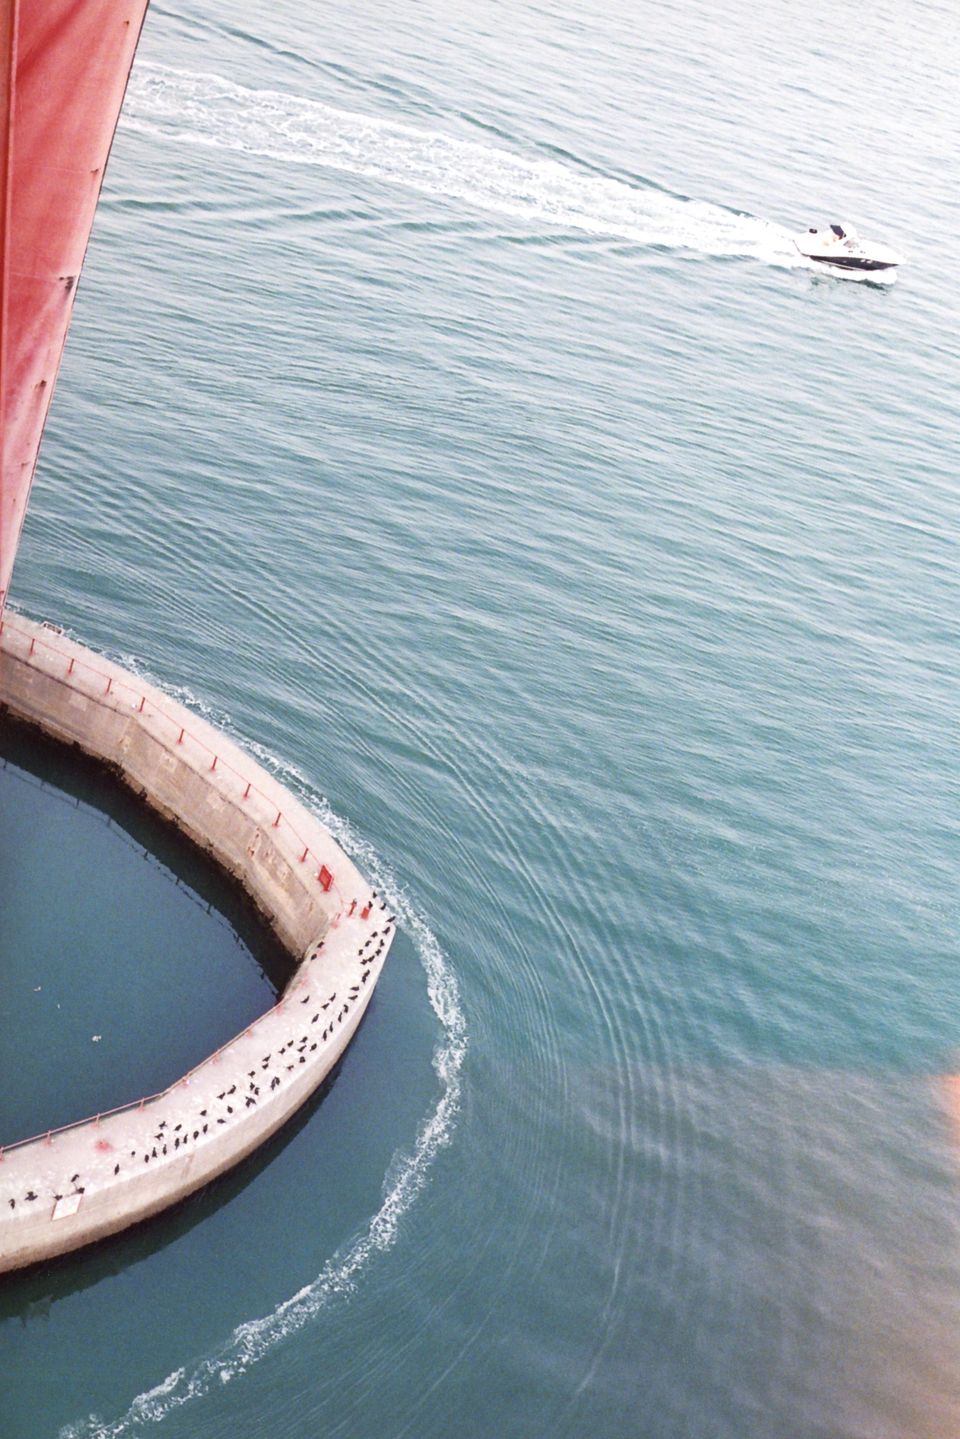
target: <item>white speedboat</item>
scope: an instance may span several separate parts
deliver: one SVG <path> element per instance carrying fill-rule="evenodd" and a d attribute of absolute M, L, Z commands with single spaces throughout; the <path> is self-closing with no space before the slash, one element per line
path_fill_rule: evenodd
<path fill-rule="evenodd" d="M 802 256 L 810 261 L 814 270 L 843 278 L 890 285 L 896 278 L 897 266 L 902 263 L 902 258 L 893 252 L 869 243 L 862 242 L 851 227 L 832 224 L 822 229 L 812 228 L 794 241 Z"/>

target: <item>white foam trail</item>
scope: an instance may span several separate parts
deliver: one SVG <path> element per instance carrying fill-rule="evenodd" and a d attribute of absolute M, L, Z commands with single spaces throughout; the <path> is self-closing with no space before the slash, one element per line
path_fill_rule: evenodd
<path fill-rule="evenodd" d="M 125 1439 L 240 1375 L 282 1341 L 299 1330 L 330 1303 L 354 1292 L 359 1278 L 374 1256 L 393 1247 L 401 1220 L 425 1185 L 434 1157 L 451 1139 L 460 1100 L 462 1066 L 467 1046 L 466 1019 L 460 1006 L 457 982 L 432 931 L 369 843 L 361 839 L 295 769 L 279 762 L 260 746 L 247 744 L 262 762 L 300 795 L 372 881 L 406 931 L 412 935 L 427 977 L 429 1000 L 443 1030 L 432 1061 L 441 1086 L 439 1100 L 420 1125 L 412 1151 L 393 1161 L 385 1178 L 381 1206 L 351 1243 L 329 1259 L 315 1279 L 265 1316 L 239 1324 L 222 1344 L 202 1358 L 172 1372 L 161 1383 L 137 1396 L 122 1415 L 111 1421 L 94 1415 L 61 1428 L 59 1439 Z M 179 689 L 180 701 L 205 709 L 194 697 Z"/>
<path fill-rule="evenodd" d="M 134 130 L 176 141 L 261 156 L 278 162 L 322 166 L 369 177 L 514 218 L 534 227 L 549 226 L 714 256 L 749 256 L 787 267 L 802 263 L 786 230 L 768 221 L 614 179 L 582 173 L 566 164 L 338 108 L 301 96 L 242 87 L 216 75 L 184 72 L 152 64 L 138 64 L 133 72 L 124 111 L 124 123 Z"/>

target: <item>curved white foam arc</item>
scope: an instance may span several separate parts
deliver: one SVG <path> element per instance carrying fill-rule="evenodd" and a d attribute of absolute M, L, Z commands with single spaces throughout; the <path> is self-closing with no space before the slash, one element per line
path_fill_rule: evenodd
<path fill-rule="evenodd" d="M 359 174 L 519 219 L 533 226 L 547 225 L 650 245 L 680 248 L 710 256 L 750 256 L 788 267 L 803 263 L 786 230 L 765 220 L 613 179 L 580 173 L 570 165 L 334 107 L 302 96 L 246 88 L 212 74 L 192 73 L 142 63 L 133 70 L 122 122 L 135 130 L 171 140 L 265 157 L 280 163 L 311 164 Z"/>
<path fill-rule="evenodd" d="M 395 1243 L 401 1219 L 426 1184 L 433 1158 L 451 1139 L 460 1102 L 460 1074 L 467 1045 L 467 1032 L 456 980 L 433 933 L 369 845 L 363 841 L 315 795 L 306 795 L 309 788 L 299 774 L 273 762 L 273 767 L 291 773 L 313 807 L 321 809 L 323 821 L 366 870 L 402 925 L 414 938 L 426 975 L 430 1003 L 442 1026 L 442 1035 L 432 1060 L 441 1085 L 440 1099 L 420 1125 L 413 1151 L 392 1165 L 385 1183 L 382 1203 L 367 1225 L 346 1249 L 334 1254 L 314 1280 L 263 1317 L 241 1323 L 217 1349 L 188 1366 L 175 1370 L 154 1388 L 137 1396 L 123 1415 L 107 1422 L 95 1415 L 62 1428 L 58 1439 L 123 1439 L 238 1376 L 290 1335 L 294 1334 L 332 1302 L 353 1292 L 369 1261 Z"/>
<path fill-rule="evenodd" d="M 365 1232 L 344 1253 L 331 1259 L 315 1280 L 264 1317 L 239 1324 L 221 1347 L 191 1366 L 175 1370 L 158 1385 L 138 1396 L 120 1418 L 106 1422 L 94 1416 L 61 1429 L 59 1439 L 117 1439 L 139 1432 L 144 1424 L 160 1422 L 171 1412 L 241 1375 L 280 1342 L 300 1329 L 333 1300 L 353 1292 L 358 1278 L 374 1254 L 392 1247 L 400 1219 L 423 1186 L 432 1157 L 450 1138 L 453 1116 L 459 1100 L 459 1085 L 455 1080 L 447 1085 L 441 1100 L 421 1130 L 414 1154 L 407 1160 Z"/>

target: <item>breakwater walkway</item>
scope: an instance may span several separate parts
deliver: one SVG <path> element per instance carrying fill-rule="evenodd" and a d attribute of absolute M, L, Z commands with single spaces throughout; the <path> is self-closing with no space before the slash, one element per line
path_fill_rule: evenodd
<path fill-rule="evenodd" d="M 297 964 L 279 1003 L 164 1092 L 24 1141 L 0 1135 L 0 1273 L 89 1244 L 168 1207 L 236 1164 L 277 1131 L 317 1088 L 343 1055 L 372 995 L 395 931 L 393 918 L 323 825 L 273 777 L 219 731 L 155 687 L 57 632 L 7 610 L 0 625 L 0 707 L 100 760 L 238 880 Z"/>

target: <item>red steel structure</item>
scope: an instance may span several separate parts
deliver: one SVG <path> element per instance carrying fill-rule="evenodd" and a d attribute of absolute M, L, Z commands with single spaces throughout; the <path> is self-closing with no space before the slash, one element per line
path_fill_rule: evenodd
<path fill-rule="evenodd" d="M 105 168 L 148 0 L 0 0 L 0 617 L 7 595 L 43 430 L 53 391 Z"/>

